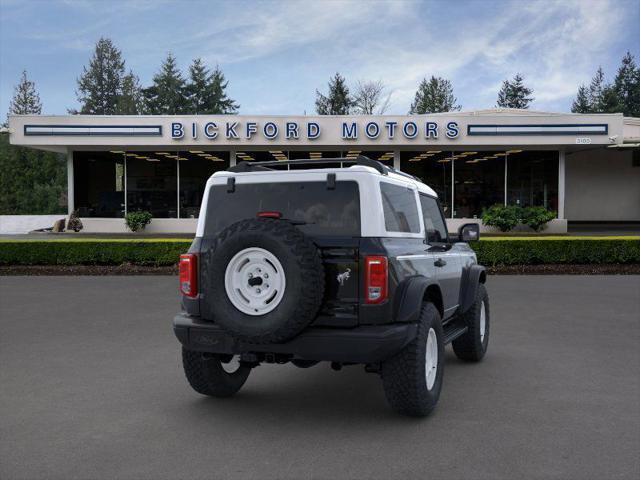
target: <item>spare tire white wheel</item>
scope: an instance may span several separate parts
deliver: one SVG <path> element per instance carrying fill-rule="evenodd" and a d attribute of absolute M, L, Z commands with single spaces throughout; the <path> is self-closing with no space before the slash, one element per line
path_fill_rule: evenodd
<path fill-rule="evenodd" d="M 297 335 L 315 319 L 324 295 L 325 278 L 323 266 L 319 251 L 315 244 L 295 226 L 285 220 L 258 218 L 240 221 L 221 231 L 206 256 L 206 260 L 202 267 L 207 278 L 204 294 L 210 306 L 209 318 L 238 340 L 249 343 L 271 343 L 287 341 Z"/>
<path fill-rule="evenodd" d="M 224 282 L 226 292 L 232 304 L 240 311 L 248 315 L 257 316 L 264 315 L 270 312 L 278 306 L 283 298 L 286 286 L 286 278 L 283 267 L 277 257 L 265 249 L 256 247 L 249 247 L 238 252 L 231 260 L 226 268 Z"/>

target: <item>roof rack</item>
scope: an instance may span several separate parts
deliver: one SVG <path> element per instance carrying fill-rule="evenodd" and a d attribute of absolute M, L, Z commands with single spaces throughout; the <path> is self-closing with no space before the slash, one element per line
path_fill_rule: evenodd
<path fill-rule="evenodd" d="M 391 171 L 400 173 L 376 160 L 373 160 L 365 156 L 360 155 L 356 158 L 346 158 L 308 159 L 283 160 L 251 162 L 243 161 L 234 166 L 229 168 L 228 171 L 233 172 L 245 172 L 258 171 L 273 170 L 272 166 L 289 165 L 294 165 L 326 163 L 346 163 L 365 166 L 373 168 L 383 175 L 387 175 Z"/>
<path fill-rule="evenodd" d="M 343 157 L 339 158 L 305 159 L 285 160 L 263 161 L 243 161 L 230 168 L 226 171 L 235 172 L 270 171 L 275 170 L 269 167 L 285 165 L 296 165 L 326 163 L 337 163 L 342 164 L 347 163 L 351 164 L 371 167 L 383 175 L 388 175 L 389 172 L 420 182 L 420 179 L 408 173 L 397 170 L 378 161 L 362 155 L 355 158 L 349 158 Z"/>

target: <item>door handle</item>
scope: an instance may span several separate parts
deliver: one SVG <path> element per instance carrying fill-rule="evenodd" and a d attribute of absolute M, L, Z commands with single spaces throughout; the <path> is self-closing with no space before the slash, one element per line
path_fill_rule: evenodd
<path fill-rule="evenodd" d="M 434 265 L 437 267 L 444 267 L 447 263 L 446 261 L 440 258 L 434 262 Z"/>

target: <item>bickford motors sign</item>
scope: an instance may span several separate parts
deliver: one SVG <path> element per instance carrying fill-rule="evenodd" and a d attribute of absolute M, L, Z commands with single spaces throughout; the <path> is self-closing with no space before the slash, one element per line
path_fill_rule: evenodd
<path fill-rule="evenodd" d="M 205 138 L 212 141 L 222 138 L 229 140 L 239 139 L 251 140 L 258 136 L 270 141 L 283 140 L 297 140 L 302 138 L 312 141 L 320 138 L 323 134 L 323 129 L 319 122 L 311 121 L 284 121 L 280 122 L 272 121 L 261 122 L 253 121 L 227 121 L 223 122 L 209 121 L 201 121 L 181 122 L 177 121 L 171 123 L 171 138 L 175 140 Z M 402 122 L 396 121 L 375 121 L 359 122 L 350 120 L 338 122 L 330 126 L 340 128 L 339 137 L 343 140 L 357 140 L 363 137 L 373 140 L 393 140 L 397 137 L 402 137 L 408 140 L 420 138 L 435 140 L 443 136 L 449 139 L 456 139 L 461 132 L 458 123 L 454 121 L 449 121 L 442 125 L 434 121 L 407 120 Z M 337 132 L 332 132 L 333 137 Z"/>
<path fill-rule="evenodd" d="M 345 146 L 351 144 L 365 147 L 386 146 L 407 147 L 421 145 L 469 144 L 474 145 L 540 145 L 601 144 L 622 143 L 623 115 L 511 115 L 451 114 L 390 116 L 294 116 L 195 115 L 189 116 L 9 116 L 12 143 L 19 145 L 94 146 L 160 146 L 172 144 L 176 146 L 214 145 L 220 149 L 235 149 L 242 145 L 253 146 L 279 145 L 304 148 Z"/>

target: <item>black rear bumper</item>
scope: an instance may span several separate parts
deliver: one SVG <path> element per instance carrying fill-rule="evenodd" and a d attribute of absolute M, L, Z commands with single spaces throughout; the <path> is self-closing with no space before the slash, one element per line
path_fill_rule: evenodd
<path fill-rule="evenodd" d="M 347 329 L 310 327 L 288 342 L 273 344 L 252 344 L 238 341 L 226 333 L 217 325 L 183 313 L 176 316 L 173 322 L 175 335 L 186 349 L 221 354 L 264 353 L 290 355 L 292 359 L 321 360 L 350 363 L 372 363 L 381 361 L 396 354 L 415 337 L 418 326 L 414 323 L 370 326 L 363 326 Z"/>

